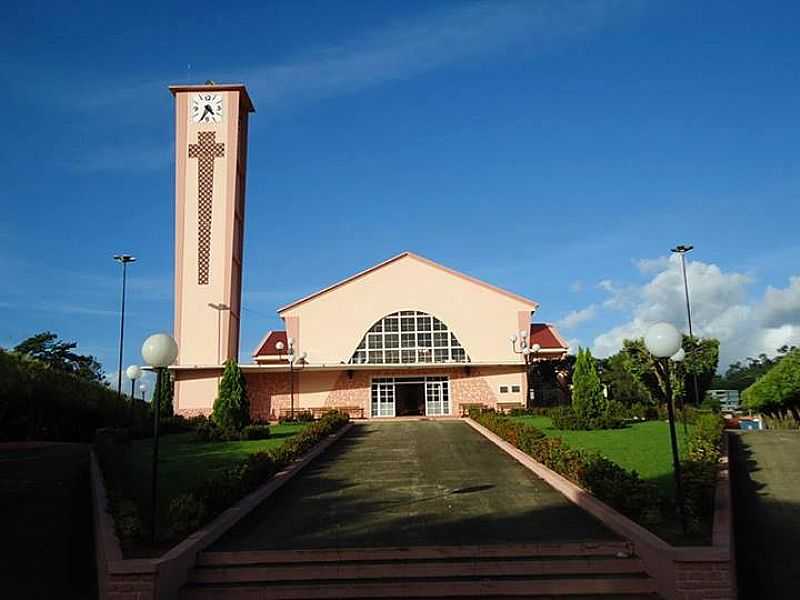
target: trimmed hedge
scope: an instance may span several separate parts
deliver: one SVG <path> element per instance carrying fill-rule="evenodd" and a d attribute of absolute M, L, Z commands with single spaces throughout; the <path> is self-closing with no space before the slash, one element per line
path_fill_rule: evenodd
<path fill-rule="evenodd" d="M 544 433 L 532 426 L 513 421 L 492 411 L 470 413 L 472 419 L 546 466 L 590 492 L 598 498 L 636 521 L 651 523 L 661 521 L 662 501 L 655 486 L 641 479 L 635 471 L 628 471 L 600 455 L 571 448 L 558 437 L 546 437 Z"/>
<path fill-rule="evenodd" d="M 41 362 L 26 356 L 0 350 L 0 441 L 19 440 L 47 440 L 77 442 L 91 442 L 97 429 L 111 427 L 131 427 L 138 431 L 145 431 L 150 428 L 149 405 L 139 400 L 135 400 L 132 407 L 128 397 L 119 398 L 116 392 L 101 384 L 83 379 L 71 374 L 53 369 Z"/>
<path fill-rule="evenodd" d="M 644 525 L 657 524 L 663 520 L 665 512 L 672 510 L 671 500 L 662 497 L 653 483 L 642 480 L 636 471 L 629 471 L 596 453 L 571 448 L 559 437 L 548 437 L 535 427 L 514 421 L 493 411 L 472 411 L 469 417 L 549 468 L 575 483 L 621 513 Z M 682 481 L 689 533 L 708 535 L 713 517 L 713 507 L 721 440 L 724 422 L 720 416 L 711 414 L 696 414 L 695 429 L 688 443 L 688 457 L 682 461 Z"/>
<path fill-rule="evenodd" d="M 250 455 L 241 463 L 208 480 L 191 493 L 182 495 L 172 500 L 169 510 L 169 517 L 176 535 L 186 535 L 233 504 L 241 498 L 252 492 L 281 470 L 348 423 L 349 415 L 339 412 L 329 412 L 280 446 L 271 450 Z"/>

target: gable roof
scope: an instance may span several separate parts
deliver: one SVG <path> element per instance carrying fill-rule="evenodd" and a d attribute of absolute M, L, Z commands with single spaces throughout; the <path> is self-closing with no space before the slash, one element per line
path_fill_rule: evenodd
<path fill-rule="evenodd" d="M 253 353 L 254 357 L 266 355 L 276 355 L 282 353 L 275 347 L 278 342 L 282 342 L 284 350 L 287 348 L 288 343 L 287 332 L 285 331 L 268 331 Z"/>
<path fill-rule="evenodd" d="M 462 273 L 411 252 L 406 251 L 329 286 L 323 289 L 301 298 L 278 309 L 279 314 L 340 287 L 400 260 L 406 258 L 410 258 L 490 290 L 504 295 L 531 306 L 533 310 L 538 309 L 538 302 L 495 286 L 473 277 Z"/>
<path fill-rule="evenodd" d="M 530 338 L 531 344 L 538 343 L 542 349 L 560 349 L 567 350 L 569 346 L 560 335 L 554 325 L 547 323 L 531 323 L 530 330 Z"/>

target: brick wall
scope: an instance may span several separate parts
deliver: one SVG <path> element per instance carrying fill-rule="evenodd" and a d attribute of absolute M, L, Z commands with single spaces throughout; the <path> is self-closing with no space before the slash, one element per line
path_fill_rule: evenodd
<path fill-rule="evenodd" d="M 733 580 L 735 576 L 732 572 L 730 561 L 713 562 L 675 561 L 676 575 L 676 588 L 679 600 L 735 600 L 736 596 Z"/>
<path fill-rule="evenodd" d="M 156 573 L 145 573 L 143 574 L 110 574 L 108 581 L 107 599 L 111 600 L 151 600 L 155 598 L 155 591 Z"/>

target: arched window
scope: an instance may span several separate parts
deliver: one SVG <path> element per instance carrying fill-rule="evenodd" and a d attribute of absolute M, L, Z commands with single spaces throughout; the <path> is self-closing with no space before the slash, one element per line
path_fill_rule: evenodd
<path fill-rule="evenodd" d="M 426 313 L 418 311 L 401 311 L 388 315 L 373 325 L 364 336 L 350 360 L 350 364 L 389 364 L 445 362 L 469 362 L 470 360 L 457 338 L 442 321 Z"/>

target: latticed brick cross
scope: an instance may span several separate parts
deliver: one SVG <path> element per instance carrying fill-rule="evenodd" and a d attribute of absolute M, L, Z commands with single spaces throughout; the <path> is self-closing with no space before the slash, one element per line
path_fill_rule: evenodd
<path fill-rule="evenodd" d="M 189 158 L 197 158 L 198 172 L 198 284 L 207 286 L 209 277 L 213 187 L 214 183 L 214 169 L 215 159 L 224 157 L 224 144 L 215 142 L 216 132 L 198 132 L 198 144 L 189 144 L 188 153 Z"/>

